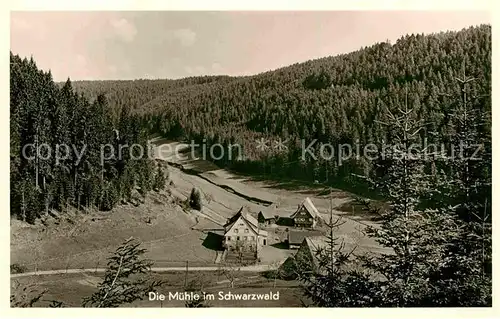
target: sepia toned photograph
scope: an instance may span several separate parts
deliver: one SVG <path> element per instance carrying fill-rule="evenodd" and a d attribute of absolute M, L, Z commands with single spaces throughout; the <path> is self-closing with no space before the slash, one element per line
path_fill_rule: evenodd
<path fill-rule="evenodd" d="M 167 308 L 278 307 L 301 308 L 492 307 L 492 24 L 489 12 L 469 11 L 11 11 L 10 20 L 10 308 L 64 308 Z"/>

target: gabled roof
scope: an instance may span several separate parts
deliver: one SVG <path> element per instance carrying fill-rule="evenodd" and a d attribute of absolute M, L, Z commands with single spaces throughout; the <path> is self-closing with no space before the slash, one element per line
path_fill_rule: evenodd
<path fill-rule="evenodd" d="M 275 218 L 275 209 L 273 208 L 266 208 L 268 209 L 264 209 L 259 212 L 259 216 L 261 213 L 262 215 L 265 219 L 270 219 Z"/>
<path fill-rule="evenodd" d="M 304 240 L 306 238 L 313 236 L 318 236 L 322 234 L 320 231 L 299 230 L 290 230 L 288 236 L 288 240 L 290 244 L 301 244 Z"/>
<path fill-rule="evenodd" d="M 230 218 L 229 218 L 227 222 L 224 226 L 224 229 L 230 229 L 239 218 L 241 217 L 256 234 L 264 236 L 268 236 L 267 231 L 259 229 L 259 225 L 257 220 L 246 211 L 244 211 L 244 207 L 241 207 L 239 211 L 234 215 Z"/>
<path fill-rule="evenodd" d="M 306 237 L 302 245 L 306 244 L 308 248 L 312 258 L 312 261 L 315 267 L 319 266 L 320 259 L 319 252 L 321 250 L 327 249 L 329 245 L 328 244 L 327 237 L 325 236 L 315 236 L 313 237 Z"/>
<path fill-rule="evenodd" d="M 307 244 L 310 248 L 314 252 L 320 249 L 322 249 L 328 246 L 328 239 L 326 236 L 322 235 L 320 236 L 314 236 L 306 237 L 305 239 Z"/>
<path fill-rule="evenodd" d="M 289 217 L 291 218 L 295 218 L 295 215 L 300 211 L 303 206 L 309 214 L 314 218 L 318 216 L 319 214 L 318 210 L 317 209 L 312 202 L 309 197 L 308 197 L 304 199 L 304 200 L 299 206 L 295 213 L 294 213 Z"/>
<path fill-rule="evenodd" d="M 237 213 L 227 220 L 223 227 L 225 227 L 223 228 L 229 227 L 233 224 L 242 216 L 243 208 L 242 206 L 239 211 Z"/>

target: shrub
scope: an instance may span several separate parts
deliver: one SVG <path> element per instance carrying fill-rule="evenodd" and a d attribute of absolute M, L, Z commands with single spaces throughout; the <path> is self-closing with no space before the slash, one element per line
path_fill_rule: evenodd
<path fill-rule="evenodd" d="M 27 267 L 26 267 L 23 265 L 17 264 L 19 263 L 15 263 L 10 265 L 10 273 L 13 274 L 23 273 L 27 271 Z"/>
<path fill-rule="evenodd" d="M 190 196 L 189 203 L 190 207 L 197 210 L 201 210 L 202 206 L 201 193 L 197 188 L 192 188 L 192 190 Z"/>

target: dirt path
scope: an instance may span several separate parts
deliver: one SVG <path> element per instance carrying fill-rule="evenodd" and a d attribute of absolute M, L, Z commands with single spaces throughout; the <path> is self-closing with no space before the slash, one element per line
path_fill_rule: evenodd
<path fill-rule="evenodd" d="M 271 205 L 274 202 L 268 199 L 264 199 L 263 197 L 271 197 L 269 196 L 263 196 L 261 193 L 260 196 L 252 196 L 247 194 L 252 192 L 246 192 L 242 190 L 239 190 L 237 186 L 235 187 L 229 185 L 223 181 L 213 178 L 209 175 L 207 176 L 206 174 L 197 172 L 191 169 L 187 169 L 184 165 L 169 161 L 167 161 L 168 165 L 177 168 L 186 174 L 196 176 L 205 180 L 212 184 L 238 196 L 248 201 L 253 202 L 257 204 L 267 206 Z M 253 192 L 257 192 L 254 189 Z"/>

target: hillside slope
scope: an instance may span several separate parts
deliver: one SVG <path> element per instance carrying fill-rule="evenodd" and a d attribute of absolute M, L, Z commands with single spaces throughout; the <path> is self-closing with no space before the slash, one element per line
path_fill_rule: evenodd
<path fill-rule="evenodd" d="M 409 106 L 415 108 L 418 116 L 428 123 L 426 130 L 422 131 L 422 137 L 436 131 L 432 141 L 444 141 L 450 132 L 448 111 L 454 104 L 459 93 L 455 77 L 463 73 L 477 78 L 469 87 L 480 98 L 472 104 L 483 114 L 491 114 L 491 26 L 483 25 L 458 31 L 427 35 L 406 35 L 393 44 L 379 43 L 351 53 L 309 61 L 248 77 L 203 77 L 178 80 L 160 80 L 75 82 L 75 88 L 87 94 L 108 93 L 110 104 L 118 108 L 128 105 L 143 116 L 143 123 L 152 132 L 175 138 L 203 141 L 209 146 L 214 143 L 242 145 L 246 161 L 233 161 L 224 156 L 216 163 L 244 172 L 292 177 L 329 182 L 341 180 L 353 172 L 365 174 L 373 170 L 370 163 L 362 161 L 339 161 L 337 156 L 330 162 L 300 158 L 302 139 L 306 145 L 315 140 L 336 145 L 345 143 L 363 146 L 369 143 L 391 140 L 390 132 L 377 123 L 384 107 L 393 110 L 408 101 Z M 254 140 L 265 137 L 271 146 L 273 141 L 285 140 L 286 150 L 270 147 L 264 151 L 257 148 Z"/>

